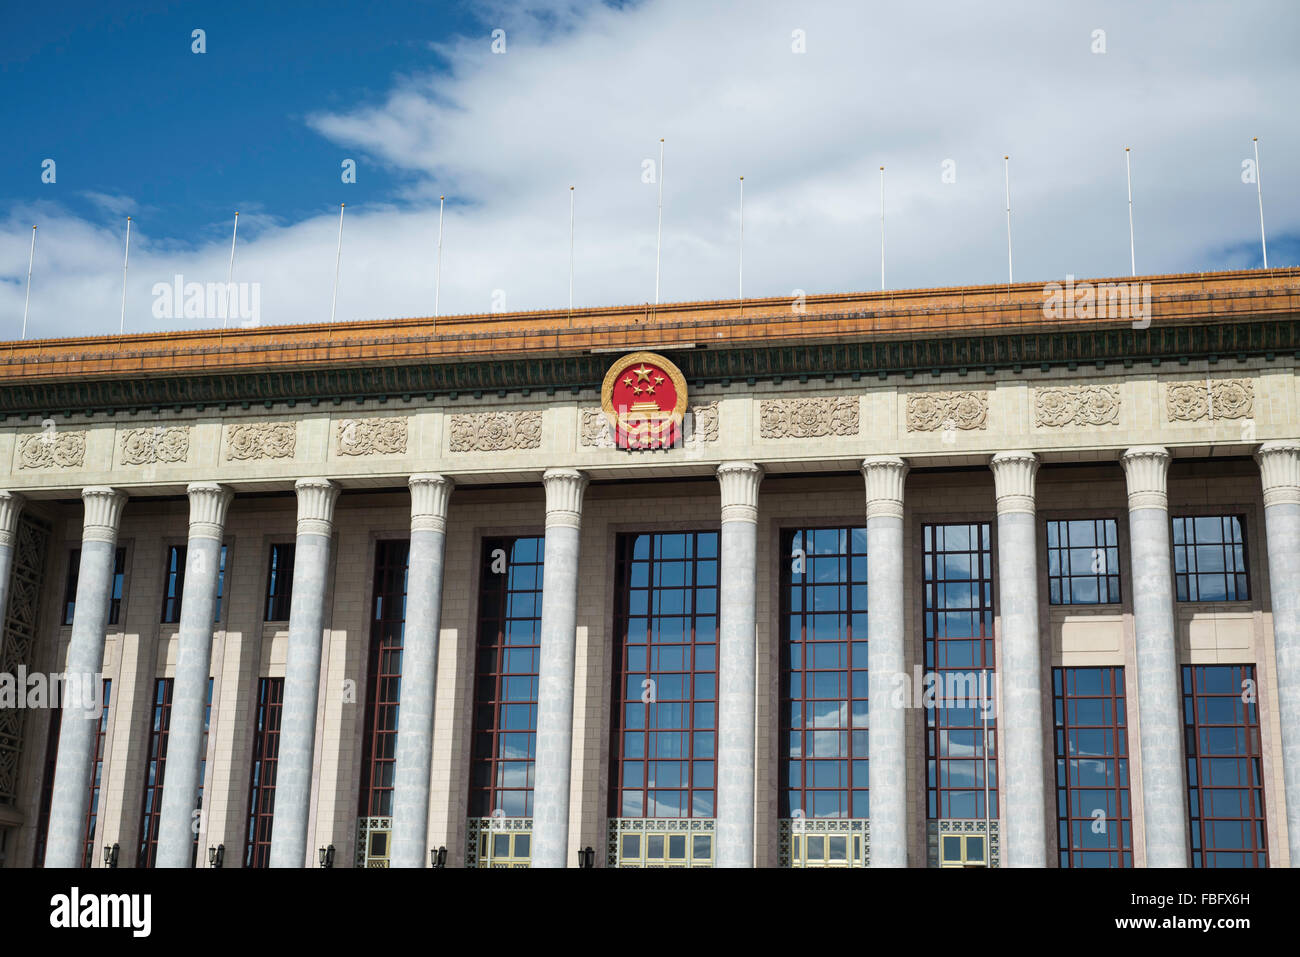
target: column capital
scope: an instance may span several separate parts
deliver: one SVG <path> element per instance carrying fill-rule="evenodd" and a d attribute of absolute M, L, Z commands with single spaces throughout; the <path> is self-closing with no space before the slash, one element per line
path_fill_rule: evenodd
<path fill-rule="evenodd" d="M 227 511 L 233 496 L 233 491 L 227 487 L 216 483 L 205 483 L 195 482 L 186 486 L 190 505 L 189 538 L 208 538 L 220 541 L 222 537 Z"/>
<path fill-rule="evenodd" d="M 454 486 L 454 480 L 440 474 L 431 473 L 413 474 L 409 479 L 408 484 L 411 496 L 411 531 L 445 531 L 449 499 Z"/>
<path fill-rule="evenodd" d="M 1300 440 L 1281 440 L 1264 442 L 1254 455 L 1260 469 L 1264 494 L 1264 505 L 1300 504 Z"/>
<path fill-rule="evenodd" d="M 546 470 L 542 476 L 546 495 L 546 527 L 561 526 L 581 528 L 581 521 L 584 493 L 589 481 L 587 474 L 573 469 L 556 468 Z"/>
<path fill-rule="evenodd" d="M 716 472 L 720 484 L 722 501 L 721 522 L 757 522 L 757 503 L 759 486 L 764 474 L 762 468 L 753 462 L 737 462 L 724 463 L 718 466 Z"/>
<path fill-rule="evenodd" d="M 910 468 L 905 459 L 895 456 L 873 456 L 863 460 L 861 468 L 866 488 L 866 516 L 868 520 L 874 517 L 903 517 L 903 495 L 906 476 Z"/>
<path fill-rule="evenodd" d="M 334 507 L 341 490 L 337 484 L 329 480 L 321 478 L 303 478 L 295 483 L 298 505 L 297 534 L 332 535 L 332 519 Z"/>
<path fill-rule="evenodd" d="M 1129 509 L 1157 508 L 1167 510 L 1168 506 L 1167 489 L 1167 473 L 1171 456 L 1166 448 L 1158 446 L 1141 446 L 1130 448 L 1120 456 L 1120 462 L 1125 472 L 1127 483 Z"/>
<path fill-rule="evenodd" d="M 110 487 L 102 486 L 89 486 L 82 490 L 84 509 L 83 541 L 103 541 L 111 544 L 115 543 L 122 510 L 127 498 L 126 494 Z"/>
<path fill-rule="evenodd" d="M 1037 456 L 1030 451 L 1016 450 L 993 454 L 990 465 L 995 481 L 995 494 L 998 514 L 1027 513 L 1031 515 L 1035 513 L 1035 478 L 1040 464 Z"/>
<path fill-rule="evenodd" d="M 0 546 L 10 545 L 14 541 L 19 517 L 27 499 L 21 494 L 5 490 L 0 490 Z"/>

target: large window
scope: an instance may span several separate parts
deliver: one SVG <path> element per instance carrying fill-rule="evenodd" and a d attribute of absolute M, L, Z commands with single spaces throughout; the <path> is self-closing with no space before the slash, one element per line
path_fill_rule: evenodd
<path fill-rule="evenodd" d="M 408 540 L 389 540 L 376 543 L 366 719 L 362 763 L 363 775 L 360 793 L 360 816 L 391 816 L 396 758 L 396 749 L 409 548 Z"/>
<path fill-rule="evenodd" d="M 269 863 L 273 819 L 278 751 L 284 688 L 284 678 L 263 677 L 259 683 L 257 721 L 255 727 L 245 862 L 245 867 L 267 867 Z"/>
<path fill-rule="evenodd" d="M 153 867 L 155 863 L 165 770 L 173 686 L 173 678 L 158 678 L 155 683 L 154 707 L 147 754 L 148 766 L 141 813 L 140 840 L 137 862 L 137 867 Z"/>
<path fill-rule="evenodd" d="M 93 865 L 99 800 L 101 790 L 111 691 L 111 679 L 103 679 L 102 709 L 93 743 L 89 800 L 84 834 L 83 868 Z M 63 708 L 51 708 L 47 751 L 37 823 L 34 862 L 35 867 L 44 866 L 48 835 L 50 812 L 61 728 Z"/>
<path fill-rule="evenodd" d="M 998 817 L 996 727 L 991 679 L 994 663 L 991 531 L 988 523 L 924 525 L 924 642 L 926 672 L 934 677 L 934 702 L 926 702 L 927 809 L 929 819 L 978 819 Z M 986 809 L 986 785 L 990 798 Z"/>
<path fill-rule="evenodd" d="M 181 615 L 186 566 L 187 546 L 183 545 L 168 546 L 165 564 L 165 576 L 163 592 L 163 603 L 160 621 L 165 624 L 178 623 Z"/>
<path fill-rule="evenodd" d="M 1268 863 L 1260 736 L 1253 665 L 1185 665 L 1182 670 L 1192 857 L 1193 867 L 1220 868 L 1264 868 Z"/>
<path fill-rule="evenodd" d="M 713 818 L 715 811 L 715 758 L 717 715 L 717 618 L 718 532 L 619 535 L 617 542 L 613 711 L 610 815 L 623 818 Z"/>
<path fill-rule="evenodd" d="M 1132 866 L 1132 817 L 1130 801 L 1124 670 L 1117 667 L 1053 668 L 1059 866 L 1111 868 Z"/>
<path fill-rule="evenodd" d="M 79 577 L 80 549 L 73 549 L 69 554 L 69 564 L 66 582 L 61 623 L 66 626 L 72 624 L 75 610 L 76 594 Z M 110 600 L 109 625 L 115 625 L 119 623 L 124 584 L 126 547 L 119 547 L 115 550 L 113 588 Z"/>
<path fill-rule="evenodd" d="M 1195 602 L 1249 600 L 1245 537 L 1245 520 L 1243 516 L 1173 517 L 1172 534 L 1177 600 Z"/>
<path fill-rule="evenodd" d="M 781 558 L 784 579 L 781 598 L 782 645 L 781 716 L 783 775 L 780 815 L 785 818 L 868 818 L 867 536 L 865 528 L 818 528 L 783 532 Z"/>
<path fill-rule="evenodd" d="M 202 811 L 206 766 L 206 760 L 211 714 L 213 689 L 214 683 L 213 678 L 209 676 L 207 688 L 203 728 L 201 740 L 197 795 L 195 806 L 196 818 Z M 194 837 L 191 866 L 197 866 L 199 848 L 200 830 L 199 826 L 193 826 Z M 222 552 L 224 556 L 224 546 Z"/>
<path fill-rule="evenodd" d="M 507 817 L 532 817 L 544 548 L 542 537 L 484 539 L 480 577 L 472 768 L 468 811 L 471 817 L 487 817 L 499 812 Z"/>
<path fill-rule="evenodd" d="M 294 560 L 296 547 L 294 543 L 282 543 L 271 545 L 268 574 L 265 617 L 265 621 L 288 621 L 290 616 Z"/>
<path fill-rule="evenodd" d="M 1090 519 L 1086 520 L 1051 520 L 1046 523 L 1049 595 L 1050 603 L 1055 605 L 1119 603 L 1120 599 L 1120 572 L 1116 519 Z"/>

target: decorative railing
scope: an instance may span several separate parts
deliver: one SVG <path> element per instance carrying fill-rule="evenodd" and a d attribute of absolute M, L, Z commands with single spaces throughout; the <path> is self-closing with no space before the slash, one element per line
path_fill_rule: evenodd
<path fill-rule="evenodd" d="M 468 819 L 466 854 L 466 866 L 472 868 L 529 868 L 531 863 L 531 835 L 533 818 L 495 816 L 483 818 L 472 818 Z"/>
<path fill-rule="evenodd" d="M 358 820 L 358 839 L 356 845 L 355 866 L 359 868 L 388 868 L 390 864 L 392 818 L 388 817 L 363 817 Z"/>
<path fill-rule="evenodd" d="M 788 868 L 823 867 L 862 868 L 868 866 L 870 850 L 870 832 L 868 819 L 808 819 L 797 817 L 790 819 L 781 819 L 778 823 L 779 851 L 779 866 Z"/>
<path fill-rule="evenodd" d="M 672 867 L 713 867 L 715 851 L 715 820 L 701 818 L 679 819 L 611 818 L 608 822 L 606 866 L 651 868 Z"/>
<path fill-rule="evenodd" d="M 1000 829 L 997 819 L 991 821 L 991 831 L 986 844 L 986 822 L 982 819 L 942 819 L 927 821 L 927 843 L 928 865 L 932 867 L 1000 867 Z"/>

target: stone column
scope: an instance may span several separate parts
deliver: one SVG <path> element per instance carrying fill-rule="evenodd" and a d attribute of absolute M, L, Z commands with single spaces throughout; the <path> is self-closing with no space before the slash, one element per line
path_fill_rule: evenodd
<path fill-rule="evenodd" d="M 865 479 L 868 550 L 868 631 L 870 815 L 870 867 L 907 867 L 908 854 L 906 732 L 904 703 L 895 699 L 901 682 L 906 683 L 903 535 L 903 495 L 908 466 L 901 457 L 883 456 L 864 459 L 861 470 Z"/>
<path fill-rule="evenodd" d="M 717 475 L 721 488 L 721 530 L 719 547 L 718 712 L 716 826 L 716 861 L 718 867 L 753 867 L 754 858 L 756 623 L 756 592 L 757 500 L 763 469 L 751 462 L 732 462 L 719 465 Z"/>
<path fill-rule="evenodd" d="M 1035 479 L 1039 463 L 1035 454 L 1021 450 L 995 454 L 990 462 L 995 481 L 998 532 L 997 583 L 1001 628 L 1001 658 L 998 762 L 1001 768 L 998 791 L 1007 828 L 1002 838 L 1006 867 L 1046 867 L 1047 853 L 1041 642 L 1039 619 L 1035 501 Z"/>
<path fill-rule="evenodd" d="M 544 553 L 542 613 L 540 627 L 540 659 L 534 790 L 534 808 L 531 863 L 534 868 L 559 868 L 567 866 L 573 711 L 579 545 L 583 499 L 588 480 L 586 474 L 570 469 L 549 469 L 542 476 L 546 494 L 546 523 Z"/>
<path fill-rule="evenodd" d="M 117 532 L 126 495 L 112 488 L 99 486 L 83 488 L 84 522 L 72 633 L 67 659 L 64 708 L 52 795 L 45 866 L 52 869 L 82 866 L 85 819 L 88 809 L 92 751 L 100 717 L 99 710 L 84 707 L 84 700 L 101 701 L 103 653 L 112 592 Z"/>
<path fill-rule="evenodd" d="M 187 489 L 190 505 L 190 518 L 167 751 L 167 759 L 160 815 L 156 867 L 190 868 L 195 835 L 194 804 L 201 782 L 199 775 L 202 758 L 204 713 L 206 709 L 220 565 L 221 542 L 227 510 L 234 492 L 216 483 L 191 483 Z"/>
<path fill-rule="evenodd" d="M 15 541 L 19 517 L 26 500 L 23 495 L 13 492 L 0 490 L 0 628 L 2 626 L 7 610 Z"/>
<path fill-rule="evenodd" d="M 1261 470 L 1264 493 L 1266 541 L 1283 755 L 1283 772 L 1291 867 L 1300 867 L 1300 440 L 1265 442 L 1255 456 Z"/>
<path fill-rule="evenodd" d="M 308 818 L 314 773 L 313 760 L 328 574 L 330 561 L 333 510 L 340 490 L 336 484 L 325 479 L 299 479 L 294 486 L 299 500 L 290 618 L 270 860 L 272 868 L 301 868 L 307 865 Z"/>
<path fill-rule="evenodd" d="M 442 597 L 447 508 L 454 482 L 440 474 L 421 474 L 410 477 L 411 522 L 405 626 L 403 634 L 402 673 L 399 701 L 392 825 L 391 867 L 420 868 L 428 864 L 427 844 L 436 678 Z"/>
<path fill-rule="evenodd" d="M 1131 448 L 1120 457 L 1127 478 L 1133 606 L 1135 624 L 1144 828 L 1147 867 L 1188 867 L 1188 819 L 1180 674 L 1175 631 L 1172 561 L 1166 480 L 1170 456 L 1164 447 L 1147 446 Z"/>

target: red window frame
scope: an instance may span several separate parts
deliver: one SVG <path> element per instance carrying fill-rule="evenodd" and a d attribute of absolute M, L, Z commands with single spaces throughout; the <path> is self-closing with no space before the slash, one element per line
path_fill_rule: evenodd
<path fill-rule="evenodd" d="M 951 675 L 970 688 L 969 676 L 974 675 L 977 693 L 981 668 L 992 675 L 995 664 L 993 613 L 992 532 L 989 522 L 963 522 L 923 525 L 923 610 L 925 666 L 947 689 Z M 979 708 L 954 708 L 938 701 L 926 710 L 926 754 L 927 814 L 929 819 L 984 819 L 984 722 Z M 987 719 L 990 818 L 998 817 L 996 713 Z M 955 757 L 951 749 L 956 736 L 970 743 L 972 757 Z M 960 806 L 954 814 L 953 800 L 973 801 L 968 814 Z M 972 593 L 963 601 L 968 588 Z"/>
<path fill-rule="evenodd" d="M 1268 867 L 1268 843 L 1258 707 L 1253 690 L 1257 688 L 1254 665 L 1182 665 L 1182 673 L 1192 867 Z M 1231 751 L 1225 746 L 1229 737 L 1234 740 Z M 1238 839 L 1235 843 L 1228 841 L 1235 830 Z"/>
<path fill-rule="evenodd" d="M 1058 835 L 1058 859 L 1060 867 L 1095 867 L 1128 868 L 1133 866 L 1132 829 L 1124 673 L 1122 666 L 1100 667 L 1055 667 L 1053 673 Z M 1104 780 L 1094 777 L 1100 769 Z"/>
<path fill-rule="evenodd" d="M 248 825 L 245 858 L 245 868 L 264 868 L 269 865 L 274 809 L 276 774 L 284 689 L 284 678 L 262 677 L 259 682 L 257 721 L 255 728 L 250 776 Z"/>
<path fill-rule="evenodd" d="M 468 805 L 470 817 L 489 817 L 499 810 L 507 817 L 532 817 L 540 656 L 540 635 L 545 539 L 539 536 L 484 538 L 481 557 L 475 683 L 473 746 Z"/>
<path fill-rule="evenodd" d="M 626 818 L 714 818 L 716 795 L 718 531 L 621 534 L 617 537 L 614 648 L 615 679 L 612 689 L 610 816 Z M 653 701 L 643 699 L 653 687 Z M 659 804 L 672 796 L 673 805 Z"/>
<path fill-rule="evenodd" d="M 140 840 L 137 862 L 137 867 L 148 868 L 155 866 L 158 836 L 157 832 L 161 810 L 174 679 L 170 678 L 157 678 L 155 684 L 153 719 L 149 735 L 147 773 L 142 801 L 140 827 Z"/>
<path fill-rule="evenodd" d="M 867 537 L 865 527 L 814 527 L 781 531 L 781 737 L 782 779 L 780 816 L 793 817 L 796 811 L 806 818 L 869 818 L 867 619 Z"/>
<path fill-rule="evenodd" d="M 391 816 L 396 762 L 396 749 L 409 551 L 409 539 L 376 541 L 368 675 L 362 761 L 362 778 L 359 797 L 359 816 Z"/>

